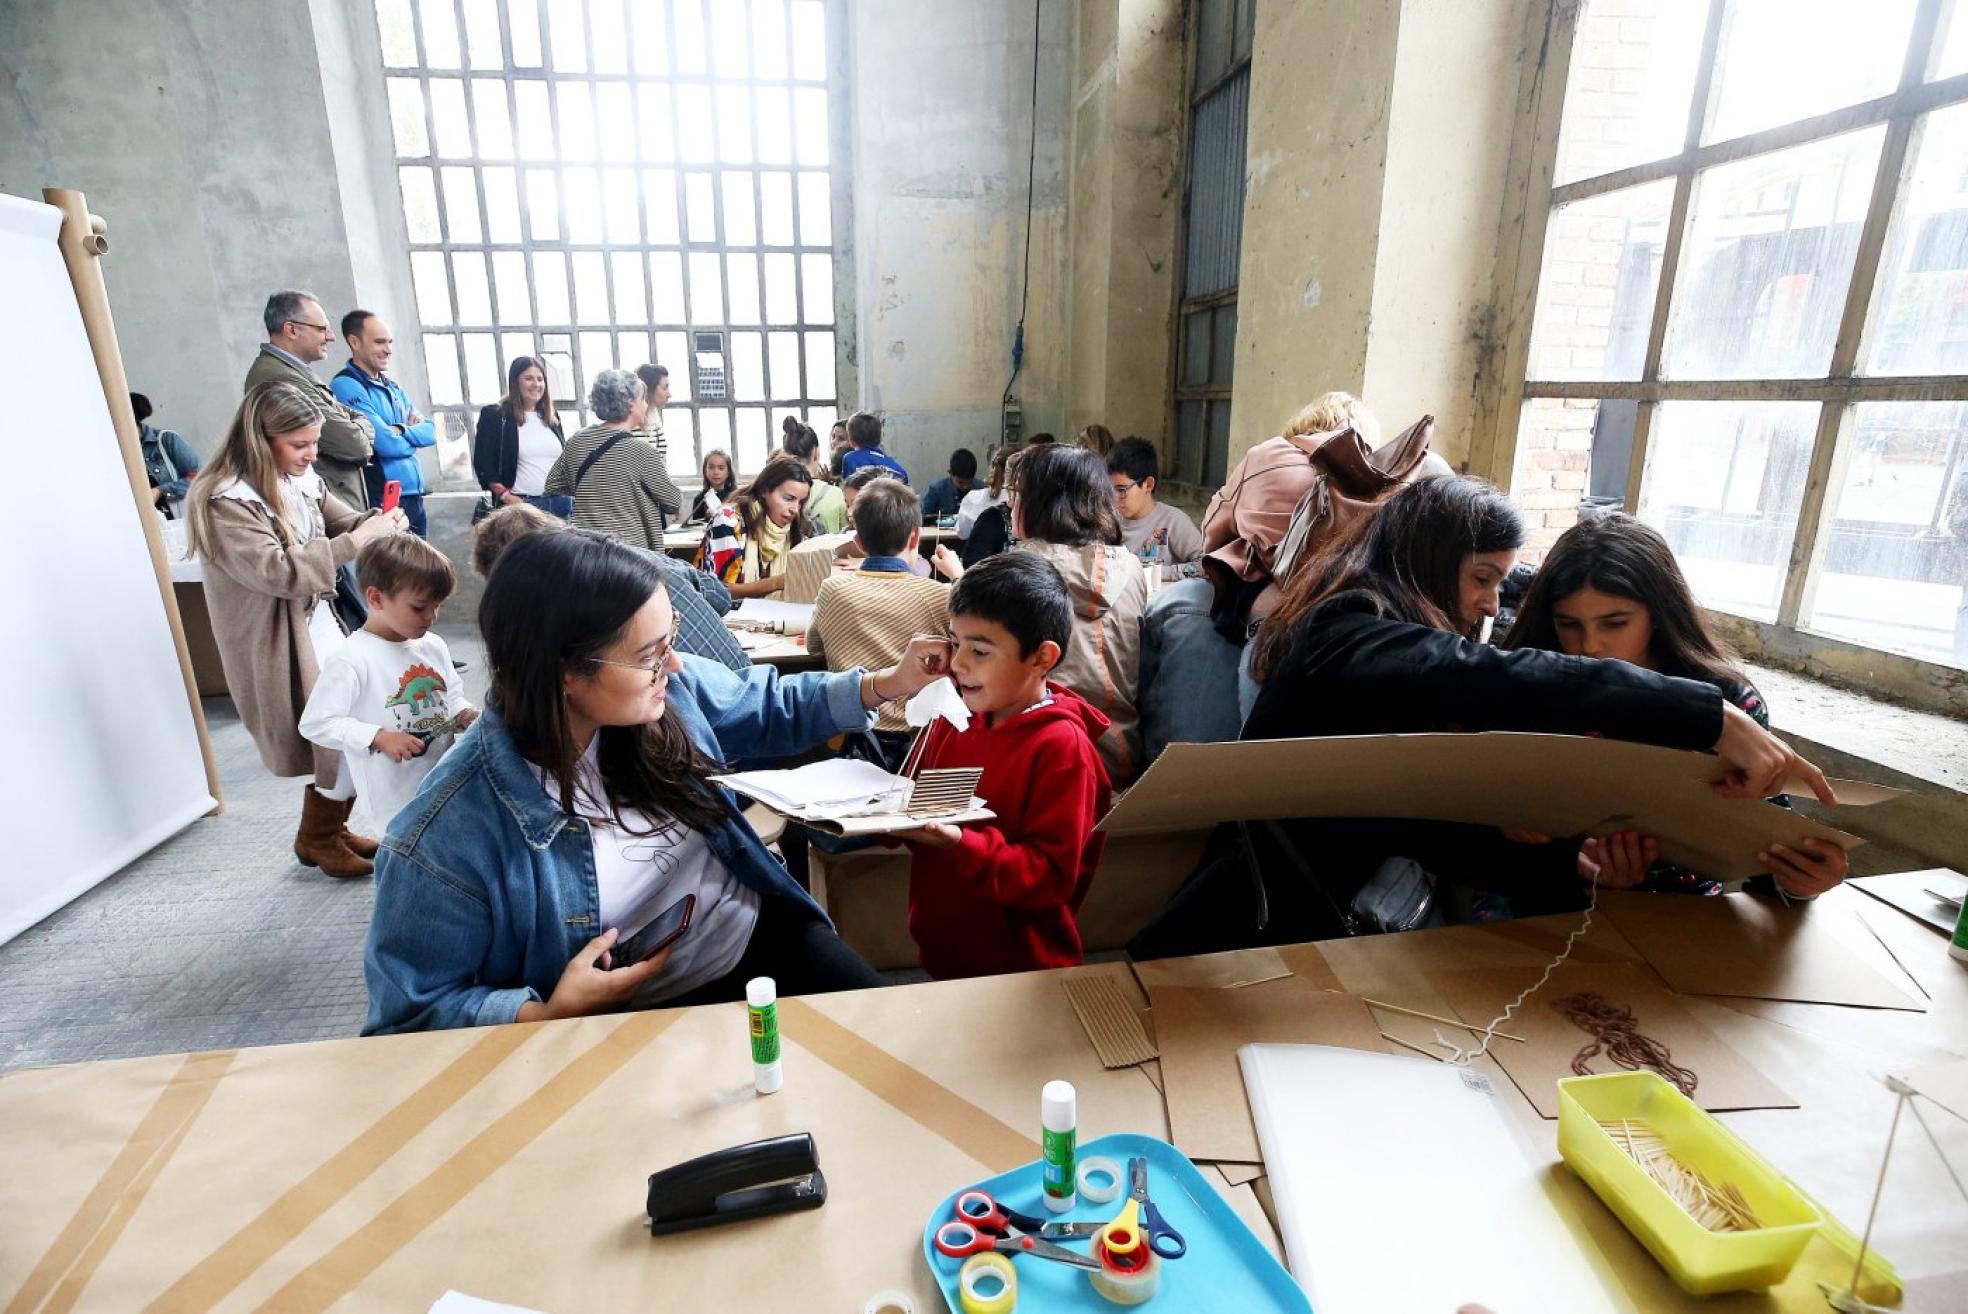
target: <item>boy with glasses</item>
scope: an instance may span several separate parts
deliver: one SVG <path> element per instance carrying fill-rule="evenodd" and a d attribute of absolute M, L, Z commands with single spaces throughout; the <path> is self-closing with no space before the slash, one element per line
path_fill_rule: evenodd
<path fill-rule="evenodd" d="M 1145 562 L 1164 566 L 1198 561 L 1204 553 L 1204 539 L 1194 522 L 1178 508 L 1157 502 L 1155 495 L 1158 479 L 1157 453 L 1152 445 L 1137 437 L 1127 437 L 1115 444 L 1106 461 L 1120 517 L 1124 544 Z"/>

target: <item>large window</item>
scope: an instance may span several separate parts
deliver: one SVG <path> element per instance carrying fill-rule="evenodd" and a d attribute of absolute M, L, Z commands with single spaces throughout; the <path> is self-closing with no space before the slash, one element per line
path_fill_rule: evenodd
<path fill-rule="evenodd" d="M 479 407 L 504 395 L 506 361 L 523 354 L 544 358 L 564 421 L 584 423 L 588 385 L 599 370 L 654 361 L 669 367 L 674 395 L 665 417 L 672 473 L 694 478 L 702 449 L 725 448 L 747 472 L 761 466 L 787 413 L 825 430 L 837 413 L 825 0 L 375 0 L 429 388 L 454 460 Z"/>
<path fill-rule="evenodd" d="M 1585 0 L 1573 37 L 1519 423 L 1513 486 L 1543 548 L 1590 505 L 1626 505 L 1667 534 L 1703 603 L 1777 637 L 1796 631 L 1954 666 L 1968 665 L 1968 16 L 1954 0 Z"/>
<path fill-rule="evenodd" d="M 1203 0 L 1194 6 L 1187 175 L 1175 398 L 1176 444 L 1172 475 L 1177 481 L 1214 488 L 1226 477 L 1243 211 L 1252 35 L 1256 0 Z"/>

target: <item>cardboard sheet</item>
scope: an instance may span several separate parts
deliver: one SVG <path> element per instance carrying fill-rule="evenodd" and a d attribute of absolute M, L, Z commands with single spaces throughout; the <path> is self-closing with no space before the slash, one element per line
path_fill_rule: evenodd
<path fill-rule="evenodd" d="M 1149 987 L 1173 1143 L 1195 1159 L 1256 1162 L 1262 1159 L 1235 1057 L 1239 1045 L 1254 1043 L 1315 1044 L 1386 1053 L 1374 1016 L 1356 997 L 1328 992 L 1293 976 L 1232 989 Z"/>
<path fill-rule="evenodd" d="M 1145 960 L 1133 964 L 1135 975 L 1144 988 L 1151 991 L 1158 987 L 1237 988 L 1288 977 L 1293 974 L 1277 949 L 1261 947 L 1178 959 Z"/>
<path fill-rule="evenodd" d="M 1158 1051 L 1146 1032 L 1136 1001 L 1136 990 L 1125 978 L 1126 968 L 1116 963 L 1121 975 L 1110 972 L 1082 972 L 1063 975 L 1061 984 L 1104 1067 L 1111 1069 L 1135 1065 L 1157 1057 Z"/>
<path fill-rule="evenodd" d="M 1847 949 L 1824 920 L 1846 915 L 1836 907 L 1786 906 L 1742 893 L 1714 898 L 1610 893 L 1600 896 L 1601 912 L 1674 990 L 1687 994 L 1749 997 L 1787 1001 L 1924 1011 L 1923 1002 Z"/>
<path fill-rule="evenodd" d="M 1594 1038 L 1552 1007 L 1556 1001 L 1581 992 L 1594 993 L 1635 1013 L 1638 1032 L 1665 1045 L 1675 1065 L 1692 1071 L 1699 1081 L 1690 1097 L 1707 1111 L 1797 1107 L 1798 1102 L 1742 1059 L 1683 1006 L 1645 966 L 1622 967 L 1565 963 L 1555 970 L 1549 981 L 1517 1010 L 1505 1030 L 1524 1038 L 1526 1044 L 1493 1043 L 1489 1052 L 1545 1119 L 1558 1117 L 1557 1081 L 1575 1075 L 1571 1062 Z M 1536 979 L 1537 970 L 1484 968 L 1431 973 L 1439 989 L 1467 1022 L 1484 1027 L 1526 986 Z M 1595 1075 L 1626 1070 L 1602 1053 L 1587 1062 Z M 1450 1035 L 1457 1044 L 1474 1044 L 1476 1039 Z"/>
<path fill-rule="evenodd" d="M 1714 756 L 1598 738 L 1510 733 L 1448 733 L 1170 745 L 1098 826 L 1111 835 L 1169 833 L 1209 827 L 1221 821 L 1329 817 L 1418 818 L 1518 828 L 1552 835 L 1597 834 L 1637 828 L 1659 838 L 1663 858 L 1723 880 L 1745 878 L 1762 870 L 1756 855 L 1774 841 L 1800 849 L 1805 838 L 1819 838 L 1850 850 L 1860 838 L 1764 801 L 1719 799 L 1708 786 L 1721 774 Z M 1856 806 L 1898 796 L 1883 787 L 1836 782 Z"/>
<path fill-rule="evenodd" d="M 1847 884 L 1919 921 L 1943 935 L 1951 935 L 1959 915 L 1960 901 L 1968 892 L 1968 878 L 1945 867 L 1875 876 L 1850 878 Z"/>
<path fill-rule="evenodd" d="M 1264 1176 L 1265 1171 L 1262 1163 L 1217 1162 L 1213 1165 L 1232 1185 L 1240 1185 L 1254 1181 Z"/>

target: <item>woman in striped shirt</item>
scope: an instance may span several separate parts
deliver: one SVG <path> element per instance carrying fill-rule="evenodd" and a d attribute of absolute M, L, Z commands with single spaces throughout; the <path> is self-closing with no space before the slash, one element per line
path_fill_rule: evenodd
<path fill-rule="evenodd" d="M 811 491 L 813 477 L 800 461 L 783 454 L 774 457 L 739 496 L 719 509 L 709 524 L 695 564 L 721 579 L 735 598 L 762 597 L 783 591 L 791 552 L 807 535 L 807 522 L 803 507 Z"/>
<path fill-rule="evenodd" d="M 610 369 L 597 373 L 588 399 L 597 422 L 569 439 L 546 479 L 546 493 L 574 496 L 573 525 L 608 535 L 630 546 L 661 551 L 668 515 L 676 510 L 676 493 L 664 467 L 665 456 L 636 433 L 647 415 L 647 396 L 642 381 L 632 372 Z"/>

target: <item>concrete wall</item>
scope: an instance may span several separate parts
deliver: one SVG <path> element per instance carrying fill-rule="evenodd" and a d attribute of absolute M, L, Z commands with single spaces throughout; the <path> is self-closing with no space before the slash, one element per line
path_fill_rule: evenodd
<path fill-rule="evenodd" d="M 979 0 L 929 6 L 911 0 L 859 0 L 844 7 L 849 160 L 836 183 L 851 195 L 854 293 L 856 394 L 843 393 L 842 411 L 860 406 L 885 412 L 889 446 L 912 471 L 940 470 L 951 449 L 965 445 L 982 456 L 996 438 L 1020 301 L 1032 84 L 1032 0 Z M 1027 432 L 1064 428 L 1067 348 L 1066 128 L 1070 81 L 1071 6 L 1055 2 L 1044 5 L 1039 62 L 1037 158 L 1031 236 L 1031 283 L 1020 394 Z"/>
<path fill-rule="evenodd" d="M 281 286 L 308 286 L 334 318 L 362 298 L 374 308 L 412 304 L 381 271 L 389 238 L 377 230 L 379 210 L 401 219 L 391 178 L 388 206 L 377 203 L 374 164 L 339 159 L 330 128 L 367 71 L 379 113 L 383 94 L 374 38 L 370 7 L 319 2 L 344 43 L 324 51 L 308 0 L 184 0 L 168 5 L 135 0 L 59 5 L 53 0 L 0 0 L 0 191 L 37 199 L 44 185 L 78 187 L 109 224 L 105 277 L 132 387 L 152 397 L 159 422 L 179 429 L 201 451 L 215 447 L 238 402 L 242 377 L 263 334 L 258 317 L 267 293 Z M 421 391 L 421 362 L 409 361 L 405 381 Z M 358 173 L 370 180 L 360 196 L 349 185 Z M 333 352 L 322 373 L 338 368 L 342 355 Z M 409 287 L 405 258 L 398 287 Z"/>

